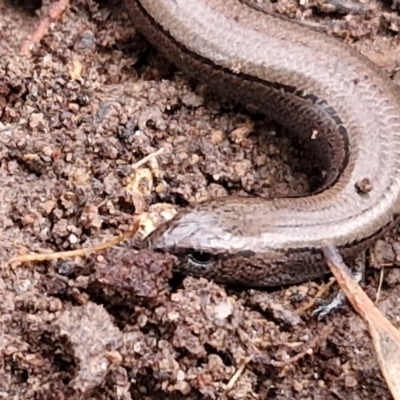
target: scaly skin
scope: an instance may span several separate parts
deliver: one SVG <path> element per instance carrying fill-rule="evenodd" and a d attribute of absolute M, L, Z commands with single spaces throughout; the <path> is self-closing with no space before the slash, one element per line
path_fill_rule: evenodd
<path fill-rule="evenodd" d="M 223 94 L 263 112 L 302 137 L 327 168 L 327 179 L 320 191 L 307 197 L 267 200 L 233 197 L 221 198 L 185 209 L 172 220 L 154 232 L 147 240 L 151 248 L 176 254 L 181 260 L 179 268 L 186 273 L 206 276 L 222 282 L 231 282 L 254 286 L 273 286 L 304 281 L 327 273 L 321 250 L 322 240 L 338 247 L 347 258 L 365 247 L 396 222 L 400 209 L 400 106 L 399 89 L 368 60 L 348 46 L 322 33 L 252 7 L 243 0 L 126 0 L 125 4 L 137 28 L 157 48 L 186 73 L 202 80 Z M 364 192 L 356 189 L 364 179 L 371 189 Z"/>

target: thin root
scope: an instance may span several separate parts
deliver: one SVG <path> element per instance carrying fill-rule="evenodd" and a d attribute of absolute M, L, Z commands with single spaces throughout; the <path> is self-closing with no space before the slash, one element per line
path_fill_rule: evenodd
<path fill-rule="evenodd" d="M 122 234 L 117 237 L 102 244 L 88 248 L 68 251 L 50 253 L 48 254 L 27 254 L 15 257 L 9 260 L 9 263 L 24 263 L 32 261 L 37 261 L 52 260 L 69 258 L 78 256 L 82 257 L 86 256 L 91 253 L 101 251 L 116 245 L 125 240 L 132 237 L 137 231 L 139 225 L 139 221 L 137 220 L 134 225 L 133 229 L 130 231 Z"/>
<path fill-rule="evenodd" d="M 48 15 L 41 20 L 38 26 L 29 39 L 25 41 L 20 50 L 21 54 L 29 57 L 34 46 L 39 43 L 46 34 L 52 22 L 60 18 L 63 13 L 69 5 L 69 0 L 59 0 L 53 4 L 48 11 Z"/>

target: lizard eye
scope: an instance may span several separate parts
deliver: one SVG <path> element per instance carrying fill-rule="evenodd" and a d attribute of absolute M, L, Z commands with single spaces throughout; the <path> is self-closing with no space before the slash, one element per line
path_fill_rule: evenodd
<path fill-rule="evenodd" d="M 205 265 L 211 262 L 212 260 L 212 255 L 208 253 L 202 252 L 193 252 L 188 255 L 189 262 L 190 261 L 196 264 Z"/>

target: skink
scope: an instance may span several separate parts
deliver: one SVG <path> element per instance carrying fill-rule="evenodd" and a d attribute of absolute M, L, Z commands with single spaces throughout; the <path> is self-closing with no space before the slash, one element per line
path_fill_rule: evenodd
<path fill-rule="evenodd" d="M 321 249 L 322 240 L 336 246 L 348 258 L 363 249 L 398 220 L 400 207 L 400 91 L 373 63 L 349 46 L 322 33 L 255 8 L 245 0 L 123 0 L 137 29 L 157 48 L 186 73 L 205 82 L 223 94 L 260 111 L 304 138 L 328 171 L 322 190 L 305 197 L 265 200 L 258 198 L 225 197 L 188 207 L 149 236 L 147 243 L 150 248 L 175 254 L 180 261 L 178 269 L 185 273 L 205 276 L 219 281 L 259 287 L 291 284 L 321 276 L 327 272 Z"/>

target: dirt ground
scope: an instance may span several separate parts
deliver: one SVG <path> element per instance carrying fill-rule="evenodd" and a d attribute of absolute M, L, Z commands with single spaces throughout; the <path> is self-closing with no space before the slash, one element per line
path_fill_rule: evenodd
<path fill-rule="evenodd" d="M 132 228 L 135 213 L 146 216 L 143 231 L 150 232 L 163 216 L 167 218 L 186 204 L 230 193 L 262 195 L 268 197 L 307 193 L 313 182 L 303 152 L 276 127 L 222 99 L 211 96 L 202 85 L 189 81 L 143 41 L 119 6 L 76 0 L 27 58 L 18 50 L 48 9 L 48 3 L 0 0 L 0 233 L 1 268 L 0 273 L 0 399 L 218 399 L 391 399 L 379 370 L 364 323 L 349 306 L 318 322 L 307 307 L 325 283 L 321 281 L 268 291 L 231 288 L 202 279 L 177 277 L 173 272 L 174 257 L 131 250 L 128 242 L 90 257 L 10 265 L 7 261 L 14 255 L 77 249 L 102 243 Z M 396 80 L 400 67 L 399 17 L 392 4 L 341 2 L 339 7 L 316 1 L 282 0 L 271 5 L 275 11 L 322 28 L 359 49 Z M 387 269 L 378 307 L 399 327 L 400 313 L 399 270 Z M 367 264 L 394 266 L 400 261 L 399 233 L 395 229 L 367 253 Z M 378 289 L 379 273 L 377 269 L 366 280 L 364 288 L 374 300 Z M 136 164 L 161 148 L 163 152 L 146 163 Z"/>

